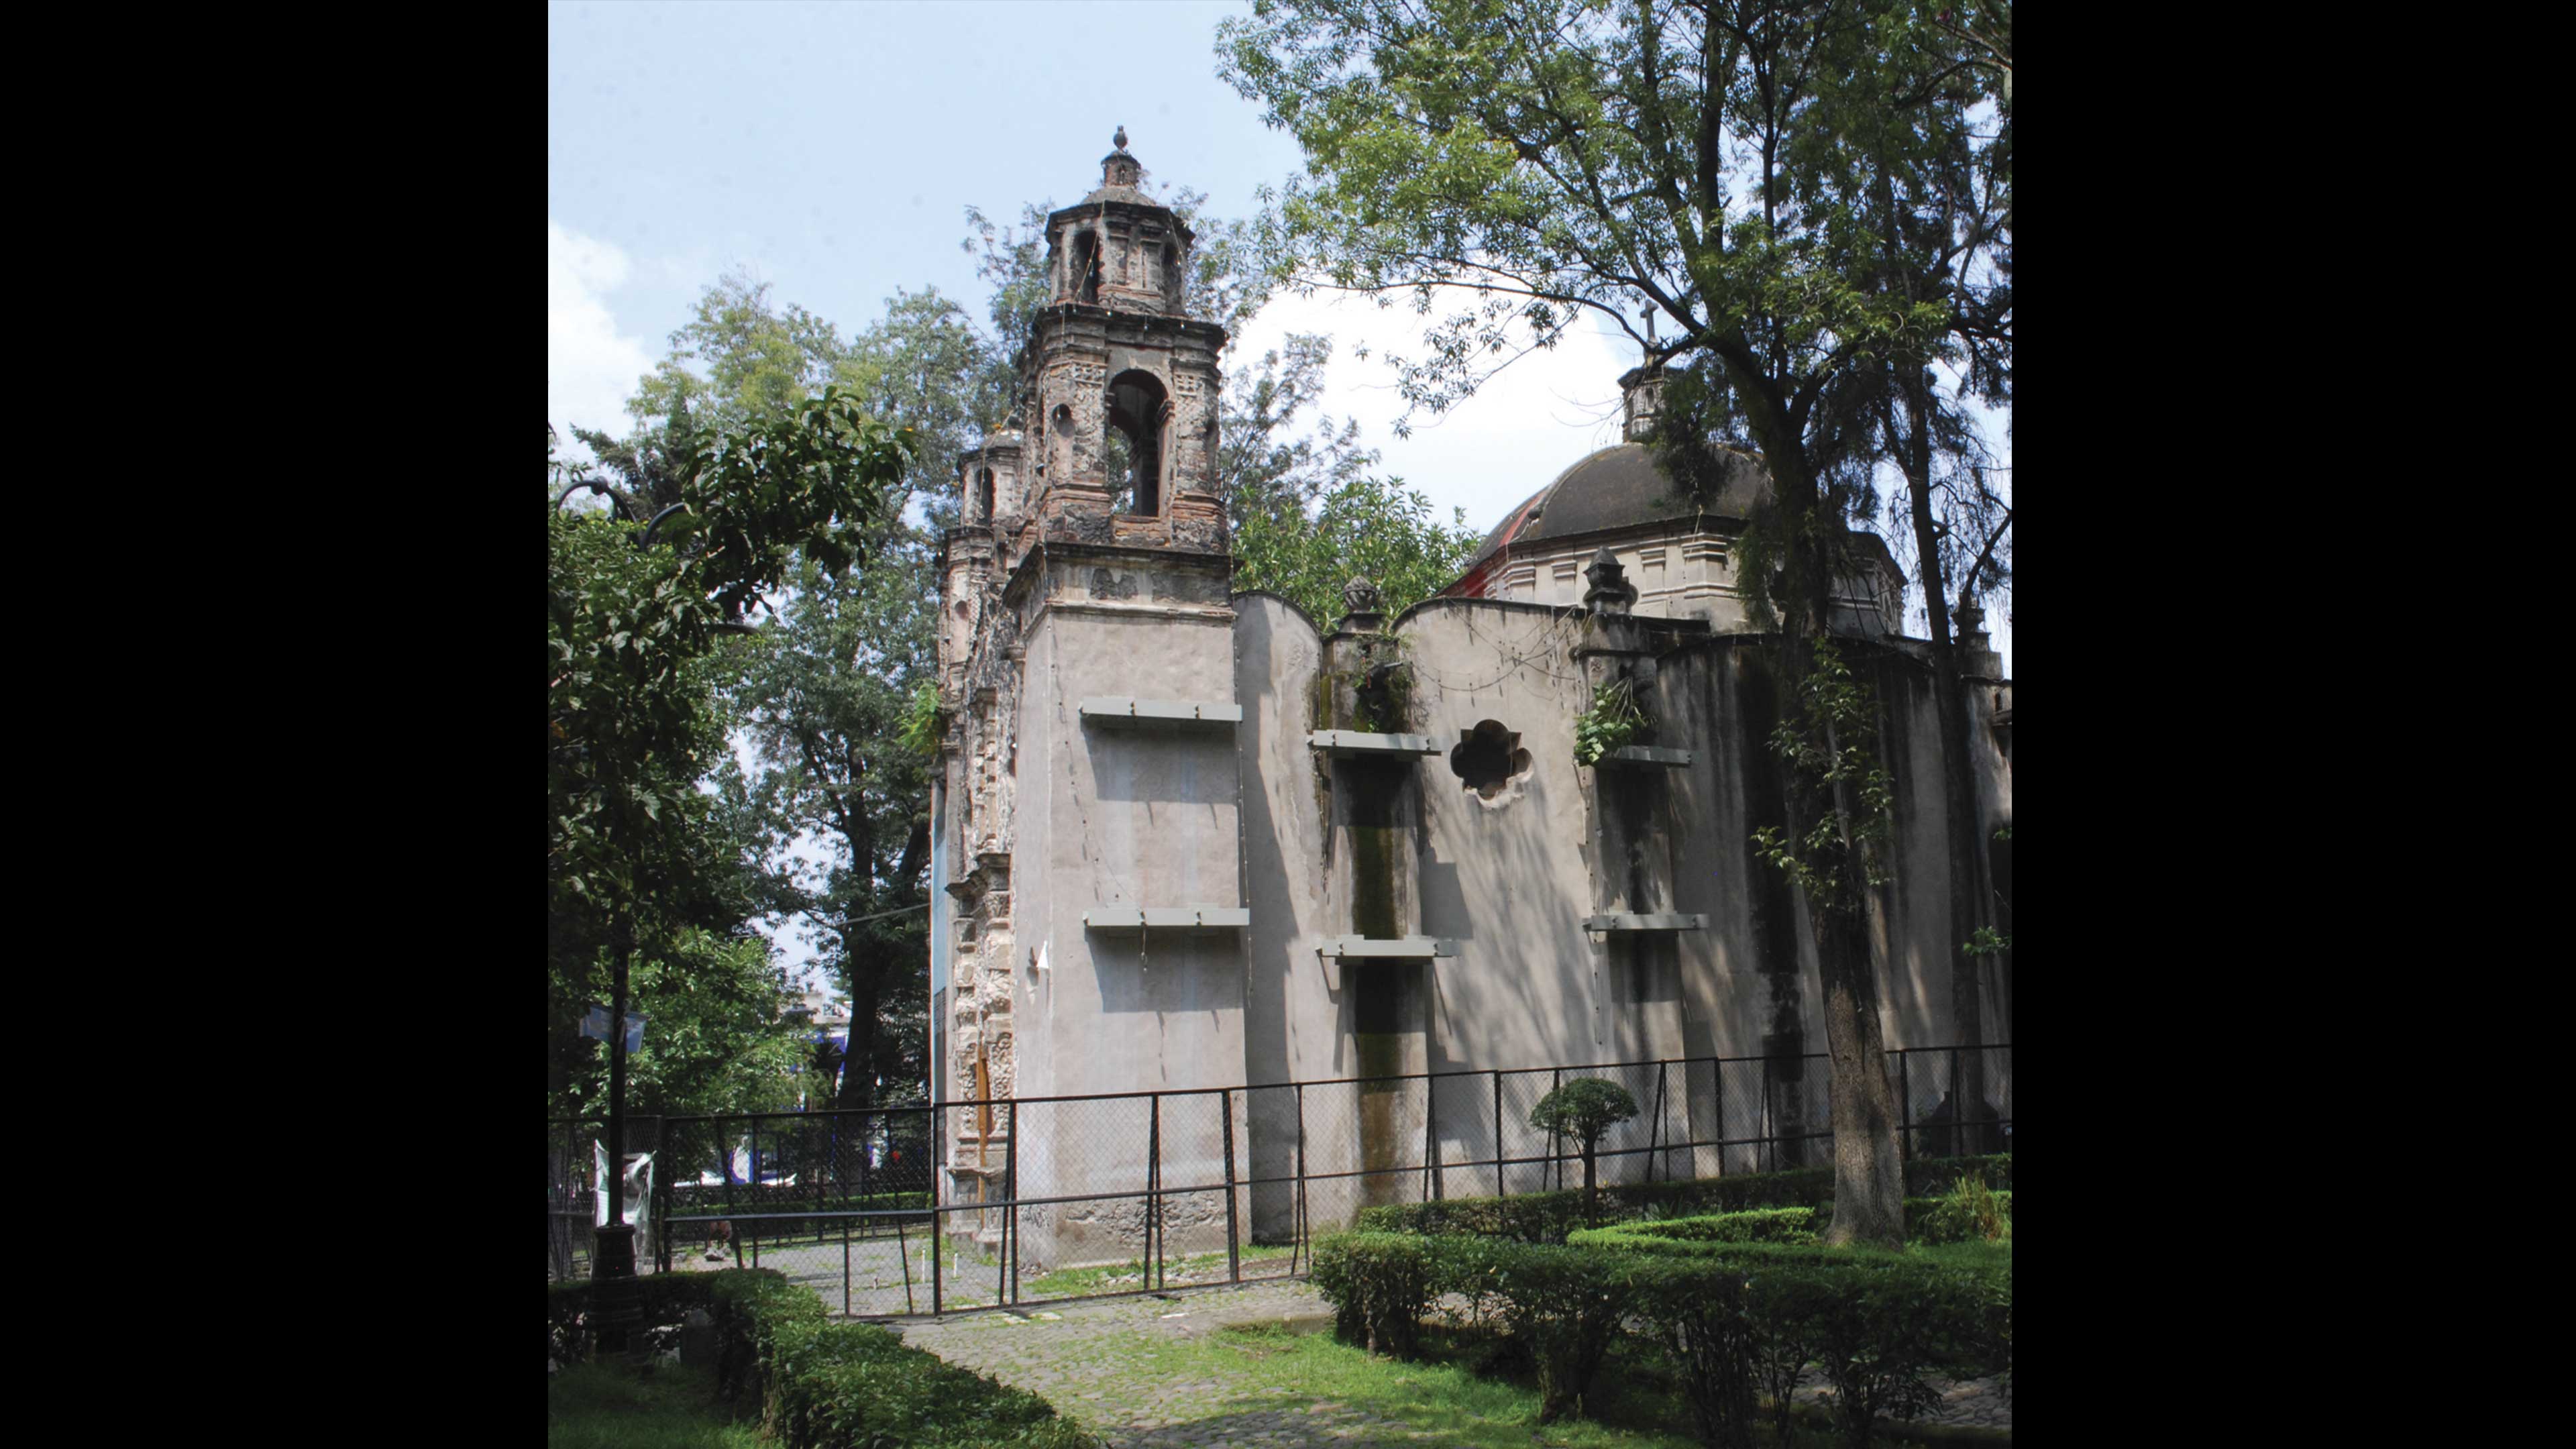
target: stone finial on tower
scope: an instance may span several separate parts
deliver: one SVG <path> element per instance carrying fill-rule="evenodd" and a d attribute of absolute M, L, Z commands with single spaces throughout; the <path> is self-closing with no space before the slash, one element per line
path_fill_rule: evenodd
<path fill-rule="evenodd" d="M 1103 159 L 1103 186 L 1132 189 L 1138 188 L 1141 178 L 1141 164 L 1127 149 L 1126 133 L 1122 124 L 1113 135 L 1114 151 Z"/>
<path fill-rule="evenodd" d="M 1651 431 L 1656 417 L 1660 412 L 1666 378 L 1663 364 L 1651 361 L 1622 375 L 1618 381 L 1623 394 L 1624 425 L 1622 441 L 1643 441 Z"/>
<path fill-rule="evenodd" d="M 1372 632 L 1378 629 L 1382 620 L 1382 598 L 1380 589 L 1365 576 L 1355 575 L 1346 584 L 1343 591 L 1346 613 L 1336 625 L 1336 632 Z"/>
<path fill-rule="evenodd" d="M 2002 674 L 2001 656 L 1991 648 L 1990 636 L 1985 628 L 1985 610 L 1975 603 L 1964 603 L 1954 613 L 1958 666 L 1963 677 L 2000 681 Z"/>
<path fill-rule="evenodd" d="M 1589 610 L 1597 615 L 1626 614 L 1639 596 L 1637 589 L 1626 581 L 1623 567 L 1606 545 L 1599 549 L 1584 574 L 1589 586 L 1582 601 Z"/>

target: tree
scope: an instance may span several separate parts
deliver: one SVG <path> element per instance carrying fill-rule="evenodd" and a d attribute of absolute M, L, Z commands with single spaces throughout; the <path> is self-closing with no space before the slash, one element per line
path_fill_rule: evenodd
<path fill-rule="evenodd" d="M 913 687 L 931 676 L 931 529 L 957 517 L 953 459 L 1001 421 L 1013 376 L 963 307 L 933 291 L 896 293 L 880 320 L 846 341 L 833 325 L 738 275 L 710 286 L 631 406 L 640 430 L 616 455 L 652 459 L 686 418 L 763 420 L 818 380 L 849 389 L 875 414 L 917 439 L 900 472 L 881 477 L 866 543 L 879 567 L 838 580 L 809 569 L 783 577 L 772 624 L 742 650 L 726 694 L 755 763 L 732 794 L 756 828 L 766 866 L 764 905 L 771 915 L 797 920 L 852 1012 L 850 1053 L 833 1106 L 874 1106 L 880 1078 L 904 1095 L 927 1089 L 926 1037 L 903 1026 L 919 1017 L 926 994 L 928 766 L 901 741 Z M 801 863 L 820 846 L 820 864 Z"/>
<path fill-rule="evenodd" d="M 719 846 L 728 833 L 706 829 L 716 806 L 698 787 L 722 748 L 712 660 L 727 637 L 749 632 L 743 612 L 795 562 L 834 579 L 866 557 L 865 531 L 880 514 L 883 479 L 899 475 L 910 440 L 861 414 L 854 400 L 831 387 L 784 415 L 689 435 L 667 462 L 678 498 L 647 527 L 635 519 L 567 512 L 554 505 L 588 482 L 587 470 L 555 463 L 550 429 L 549 472 L 572 485 L 549 499 L 548 700 L 548 842 L 550 1030 L 588 998 L 591 965 L 606 956 L 615 977 L 611 1021 L 626 1008 L 630 985 L 659 981 L 664 963 L 696 962 L 737 978 L 753 964 L 742 939 L 711 940 L 709 923 L 741 922 L 743 871 Z M 608 1087 L 613 1118 L 625 1099 L 621 1053 Z M 579 1101 L 559 1050 L 557 1084 Z"/>
<path fill-rule="evenodd" d="M 1345 610 L 1343 588 L 1356 573 L 1378 585 L 1385 610 L 1391 615 L 1431 595 L 1460 576 L 1482 542 L 1480 535 L 1466 526 L 1463 510 L 1456 511 L 1454 525 L 1440 524 L 1426 495 L 1404 488 L 1401 480 L 1361 475 L 1332 486 L 1311 515 L 1290 496 L 1253 504 L 1235 524 L 1232 546 L 1239 562 L 1233 584 L 1238 591 L 1269 590 L 1289 598 L 1327 630 Z"/>
<path fill-rule="evenodd" d="M 1873 765 L 1856 723 L 1867 713 L 1824 639 L 1848 526 L 1870 516 L 1878 444 L 1871 421 L 1877 363 L 1923 352 L 1930 337 L 1983 325 L 1957 295 L 1916 296 L 1887 282 L 1899 254 L 1932 238 L 1872 210 L 1891 140 L 1843 145 L 1845 134 L 1920 128 L 1926 153 L 1944 153 L 1973 106 L 1921 97 L 1995 72 L 1973 64 L 1942 75 L 1944 30 L 1856 0 L 1644 0 L 1620 6 L 1553 0 L 1256 0 L 1255 15 L 1220 28 L 1220 72 L 1299 139 L 1312 180 L 1289 183 L 1263 241 L 1294 283 L 1464 302 L 1430 327 L 1420 359 L 1397 359 L 1400 391 L 1414 407 L 1436 412 L 1459 401 L 1518 354 L 1553 342 L 1585 310 L 1612 320 L 1656 362 L 1685 364 L 1668 390 L 1667 455 L 1684 455 L 1676 482 L 1694 487 L 1693 456 L 1720 422 L 1742 425 L 1761 448 L 1775 487 L 1743 550 L 1776 611 L 1781 671 L 1799 692 L 1776 743 L 1794 771 L 1787 828 L 1761 849 L 1796 882 L 1816 938 L 1833 1093 L 1837 1239 L 1902 1239 L 1902 1177 L 1863 907 L 1872 881 Z M 1981 6 L 1982 35 L 2009 34 L 2009 5 Z M 1669 327 L 1641 335 L 1631 314 L 1640 300 Z"/>
<path fill-rule="evenodd" d="M 783 910 L 807 920 L 821 959 L 851 1004 L 850 1044 L 836 1105 L 855 1108 L 876 1105 L 879 1078 L 911 1095 L 927 1089 L 927 1039 L 887 1030 L 891 1021 L 926 999 L 930 762 L 901 742 L 914 686 L 931 678 L 930 618 L 917 546 L 907 539 L 901 550 L 906 566 L 875 571 L 837 584 L 811 580 L 749 656 L 735 696 L 745 710 L 745 733 L 763 764 L 754 789 L 757 808 L 771 824 L 774 859 L 797 837 L 819 838 L 830 846 L 821 866 L 787 875 L 778 898 Z"/>
<path fill-rule="evenodd" d="M 1632 1095 L 1617 1084 L 1599 1078 L 1581 1078 L 1561 1084 L 1541 1098 L 1532 1111 L 1530 1124 L 1556 1135 L 1576 1138 L 1583 1162 L 1586 1225 L 1598 1225 L 1595 1161 L 1598 1140 L 1610 1127 L 1635 1118 L 1639 1109 Z"/>

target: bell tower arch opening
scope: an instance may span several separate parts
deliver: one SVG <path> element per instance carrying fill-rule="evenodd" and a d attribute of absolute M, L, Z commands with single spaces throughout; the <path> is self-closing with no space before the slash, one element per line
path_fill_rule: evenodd
<path fill-rule="evenodd" d="M 1165 431 L 1172 407 L 1162 382 L 1151 373 L 1130 368 L 1109 380 L 1104 435 L 1104 470 L 1113 495 L 1113 512 L 1143 517 L 1161 514 Z"/>
<path fill-rule="evenodd" d="M 1079 302 L 1092 305 L 1099 304 L 1100 274 L 1098 233 L 1087 229 L 1077 232 L 1073 238 L 1067 291 Z"/>

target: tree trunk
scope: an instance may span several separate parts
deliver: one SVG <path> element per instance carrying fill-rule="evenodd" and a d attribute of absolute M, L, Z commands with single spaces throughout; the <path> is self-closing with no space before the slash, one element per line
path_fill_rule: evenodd
<path fill-rule="evenodd" d="M 1987 921 L 1981 908 L 1989 893 L 1983 888 L 1986 864 L 1969 748 L 1970 732 L 1966 689 L 1951 629 L 1947 582 L 1940 559 L 1931 499 L 1930 396 L 1919 370 L 1896 367 L 1909 427 L 1891 440 L 1909 484 L 1913 529 L 1935 663 L 1934 690 L 1942 768 L 1947 847 L 1949 855 L 1946 942 L 1950 961 L 1952 1042 L 1962 1048 L 1982 1045 L 1981 960 L 1966 950 L 1971 936 Z M 1986 1101 L 1984 1052 L 1955 1052 L 1950 1103 L 1951 1151 L 1982 1151 L 1982 1120 Z M 1959 1127 L 1979 1123 L 1964 1140 L 1956 1135 Z"/>
<path fill-rule="evenodd" d="M 1791 839 L 1804 843 L 1818 824 L 1817 806 L 1831 810 L 1842 846 L 1833 859 L 1828 891 L 1805 895 L 1816 948 L 1831 1077 L 1831 1121 L 1834 1137 L 1835 1215 L 1825 1241 L 1836 1244 L 1863 1241 L 1900 1245 L 1904 1238 L 1902 1161 L 1896 1134 L 1897 1114 L 1886 1070 L 1877 978 L 1866 926 L 1867 885 L 1857 828 L 1860 808 L 1849 779 L 1837 779 L 1821 803 L 1794 782 L 1785 793 Z M 1816 665 L 1815 642 L 1829 635 L 1834 582 L 1844 530 L 1826 507 L 1818 482 L 1787 449 L 1767 448 L 1781 499 L 1792 521 L 1783 640 L 1793 688 L 1806 692 Z M 1829 711 L 1808 725 L 1822 730 L 1829 760 L 1841 760 L 1842 741 Z"/>
<path fill-rule="evenodd" d="M 1897 1116 L 1887 1075 L 1877 988 L 1864 917 L 1860 912 L 1831 909 L 1811 913 L 1817 942 L 1827 1046 L 1832 1072 L 1831 1123 L 1834 1135 L 1834 1218 L 1824 1240 L 1829 1243 L 1871 1242 L 1895 1246 L 1904 1242 L 1903 1167 L 1896 1140 Z"/>

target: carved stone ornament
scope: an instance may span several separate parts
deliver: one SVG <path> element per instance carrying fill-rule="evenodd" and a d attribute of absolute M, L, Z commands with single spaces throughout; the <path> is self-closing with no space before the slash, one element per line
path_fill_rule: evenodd
<path fill-rule="evenodd" d="M 1381 594 L 1379 588 L 1365 576 L 1355 576 L 1347 582 L 1343 591 L 1347 614 L 1377 614 L 1381 609 Z"/>
<path fill-rule="evenodd" d="M 1583 572 L 1589 586 L 1584 597 L 1584 604 L 1596 614 L 1625 613 L 1638 597 L 1637 589 L 1626 581 L 1624 568 L 1605 545 L 1596 554 L 1590 565 Z"/>

